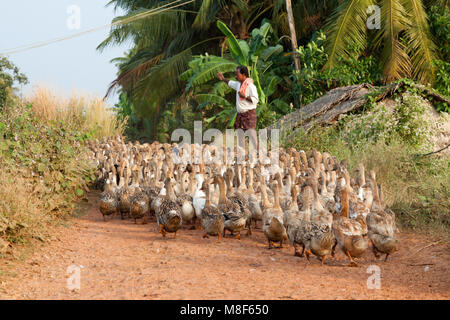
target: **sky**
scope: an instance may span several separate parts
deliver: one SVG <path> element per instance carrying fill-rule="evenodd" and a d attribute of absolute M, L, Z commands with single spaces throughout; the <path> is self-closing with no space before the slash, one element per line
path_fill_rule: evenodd
<path fill-rule="evenodd" d="M 7 56 L 28 78 L 30 83 L 21 89 L 24 94 L 28 96 L 37 85 L 44 85 L 65 96 L 70 96 L 75 89 L 79 93 L 103 97 L 110 83 L 114 80 L 117 70 L 111 59 L 122 56 L 125 51 L 130 48 L 130 43 L 120 46 L 108 47 L 102 52 L 95 49 L 107 36 L 110 28 L 105 28 L 94 32 L 61 42 L 23 52 L 17 53 Z M 113 6 L 104 7 L 110 0 L 16 0 L 12 1 L 0 0 L 0 54 L 12 48 L 66 36 L 111 23 L 114 17 L 122 14 L 121 10 L 115 13 Z M 114 104 L 117 100 L 117 94 L 108 99 L 108 104 Z"/>

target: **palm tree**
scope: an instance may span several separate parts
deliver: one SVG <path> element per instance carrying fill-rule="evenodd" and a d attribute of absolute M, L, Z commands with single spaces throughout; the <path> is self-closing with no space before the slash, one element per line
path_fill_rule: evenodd
<path fill-rule="evenodd" d="M 336 9 L 327 23 L 325 30 L 327 37 L 326 49 L 329 55 L 329 59 L 324 68 L 329 69 L 339 64 L 340 59 L 348 59 L 354 52 L 355 47 L 357 53 L 361 53 L 367 48 L 368 38 L 372 37 L 375 49 L 380 50 L 380 60 L 384 71 L 383 76 L 385 83 L 404 77 L 412 77 L 424 83 L 433 82 L 434 76 L 433 60 L 435 59 L 435 45 L 432 40 L 423 3 L 419 0 L 344 0 Z M 382 27 L 373 34 L 367 30 L 366 24 L 368 17 L 368 8 L 373 5 L 378 5 L 381 11 L 380 19 Z"/>

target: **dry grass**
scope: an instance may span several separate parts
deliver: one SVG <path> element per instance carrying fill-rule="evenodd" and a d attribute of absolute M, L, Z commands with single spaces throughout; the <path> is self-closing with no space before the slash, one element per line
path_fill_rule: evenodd
<path fill-rule="evenodd" d="M 126 118 L 122 121 L 118 120 L 112 108 L 108 107 L 103 100 L 97 97 L 84 96 L 74 92 L 70 98 L 65 98 L 61 95 L 57 95 L 49 89 L 42 86 L 36 88 L 30 97 L 29 102 L 33 105 L 32 109 L 36 116 L 44 120 L 62 121 L 67 125 L 74 129 L 91 134 L 93 138 L 108 137 L 123 133 L 126 123 Z"/>
<path fill-rule="evenodd" d="M 33 194 L 33 186 L 19 175 L 14 175 L 1 169 L 0 174 L 0 203 L 0 257 L 4 254 L 11 251 L 10 244 L 20 244 L 31 238 L 42 240 L 44 237 L 42 233 L 45 232 L 45 224 L 49 221 L 49 217 L 42 211 L 43 204 L 41 200 Z"/>

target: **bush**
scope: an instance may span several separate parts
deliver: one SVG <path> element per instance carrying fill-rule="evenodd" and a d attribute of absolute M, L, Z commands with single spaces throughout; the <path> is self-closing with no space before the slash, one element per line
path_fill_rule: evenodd
<path fill-rule="evenodd" d="M 373 56 L 365 57 L 359 57 L 355 55 L 352 59 L 342 61 L 335 67 L 329 70 L 322 71 L 322 69 L 328 59 L 328 56 L 324 48 L 324 43 L 327 37 L 321 32 L 317 32 L 307 45 L 299 47 L 297 51 L 301 64 L 301 68 L 300 72 L 294 72 L 293 76 L 297 84 L 294 90 L 296 96 L 295 99 L 300 101 L 301 106 L 307 104 L 315 100 L 330 90 L 337 87 L 363 83 L 379 84 L 381 80 L 381 73 L 376 60 Z"/>
<path fill-rule="evenodd" d="M 14 64 L 4 57 L 0 57 L 0 111 L 7 103 L 11 103 L 15 97 L 14 92 L 15 88 L 14 87 L 15 84 L 26 84 L 28 81 L 27 77 L 24 74 L 20 73 L 18 68 Z"/>
<path fill-rule="evenodd" d="M 52 97 L 47 91 L 41 90 L 31 98 L 34 104 L 15 103 L 4 107 L 0 116 L 0 165 L 2 169 L 0 175 L 0 196 L 2 200 L 0 204 L 0 255 L 5 254 L 12 245 L 27 243 L 33 238 L 43 240 L 46 235 L 46 225 L 72 216 L 76 200 L 84 196 L 88 184 L 94 181 L 94 164 L 88 157 L 88 150 L 85 144 L 89 139 L 121 133 L 120 123 L 110 111 L 106 110 L 101 102 L 97 100 L 88 101 L 77 97 L 67 101 Z"/>

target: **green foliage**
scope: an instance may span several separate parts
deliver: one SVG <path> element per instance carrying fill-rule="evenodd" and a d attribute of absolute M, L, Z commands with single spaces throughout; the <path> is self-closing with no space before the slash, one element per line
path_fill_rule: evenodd
<path fill-rule="evenodd" d="M 14 85 L 19 83 L 19 85 L 28 83 L 27 77 L 22 73 L 20 73 L 19 69 L 10 61 L 4 57 L 0 57 L 0 110 L 13 98 L 14 94 Z"/>
<path fill-rule="evenodd" d="M 436 46 L 433 42 L 424 5 L 424 0 L 394 0 L 390 1 L 358 0 L 344 0 L 335 10 L 332 16 L 328 19 L 325 30 L 327 35 L 326 50 L 330 57 L 323 68 L 330 69 L 340 64 L 339 59 L 347 60 L 351 58 L 356 58 L 367 48 L 368 40 L 372 38 L 372 50 L 377 53 L 376 57 L 380 59 L 383 70 L 383 80 L 388 83 L 404 77 L 411 77 L 425 84 L 433 82 L 435 77 L 432 63 L 436 56 Z M 374 4 L 381 6 L 381 28 L 367 31 L 368 13 L 367 9 Z M 359 49 L 355 55 L 347 48 L 355 44 Z"/>
<path fill-rule="evenodd" d="M 91 138 L 90 134 L 68 128 L 64 121 L 44 121 L 33 114 L 32 106 L 15 104 L 4 108 L 0 116 L 0 166 L 2 167 L 0 195 L 2 199 L 0 206 L 0 240 L 10 243 L 24 243 L 34 236 L 42 238 L 45 233 L 45 225 L 59 218 L 64 218 L 70 215 L 74 207 L 74 200 L 83 196 L 88 184 L 94 181 L 94 170 L 93 166 L 87 157 L 87 150 L 84 143 Z"/>
<path fill-rule="evenodd" d="M 340 63 L 331 69 L 322 70 L 329 58 L 324 47 L 326 37 L 324 33 L 319 31 L 314 36 L 312 40 L 306 45 L 298 48 L 298 55 L 301 65 L 301 69 L 299 73 L 294 72 L 293 77 L 296 83 L 294 90 L 294 99 L 300 101 L 301 106 L 307 104 L 315 100 L 331 89 L 337 87 L 350 85 L 367 82 L 373 84 L 379 84 L 381 80 L 381 73 L 378 67 L 377 61 L 371 56 L 358 59 L 351 57 L 346 60 L 339 59 Z"/>
<path fill-rule="evenodd" d="M 446 5 L 432 5 L 429 11 L 429 19 L 430 29 L 435 39 L 437 46 L 440 58 L 444 61 L 450 61 L 450 8 Z"/>
<path fill-rule="evenodd" d="M 434 64 L 436 68 L 436 80 L 434 86 L 437 92 L 441 93 L 445 96 L 450 97 L 450 63 L 440 60 L 434 60 Z M 436 102 L 435 106 L 438 111 L 450 112 L 450 106 L 443 102 Z"/>
<path fill-rule="evenodd" d="M 223 129 L 233 125 L 236 114 L 234 102 L 236 93 L 223 83 L 217 82 L 216 76 L 217 72 L 222 72 L 231 76 L 239 64 L 246 65 L 258 91 L 259 101 L 257 110 L 258 114 L 258 127 L 265 127 L 277 118 L 277 111 L 283 114 L 289 111 L 289 104 L 282 100 L 277 89 L 283 80 L 278 74 L 281 66 L 288 58 L 282 56 L 283 47 L 277 43 L 277 38 L 272 27 L 269 22 L 263 20 L 260 28 L 253 29 L 251 33 L 252 37 L 246 41 L 237 40 L 229 28 L 221 21 L 217 21 L 217 26 L 226 36 L 232 60 L 227 58 L 210 55 L 203 55 L 195 56 L 189 64 L 189 69 L 180 76 L 181 80 L 187 81 L 186 91 L 193 94 L 199 104 L 198 108 L 207 113 L 206 125 Z"/>

